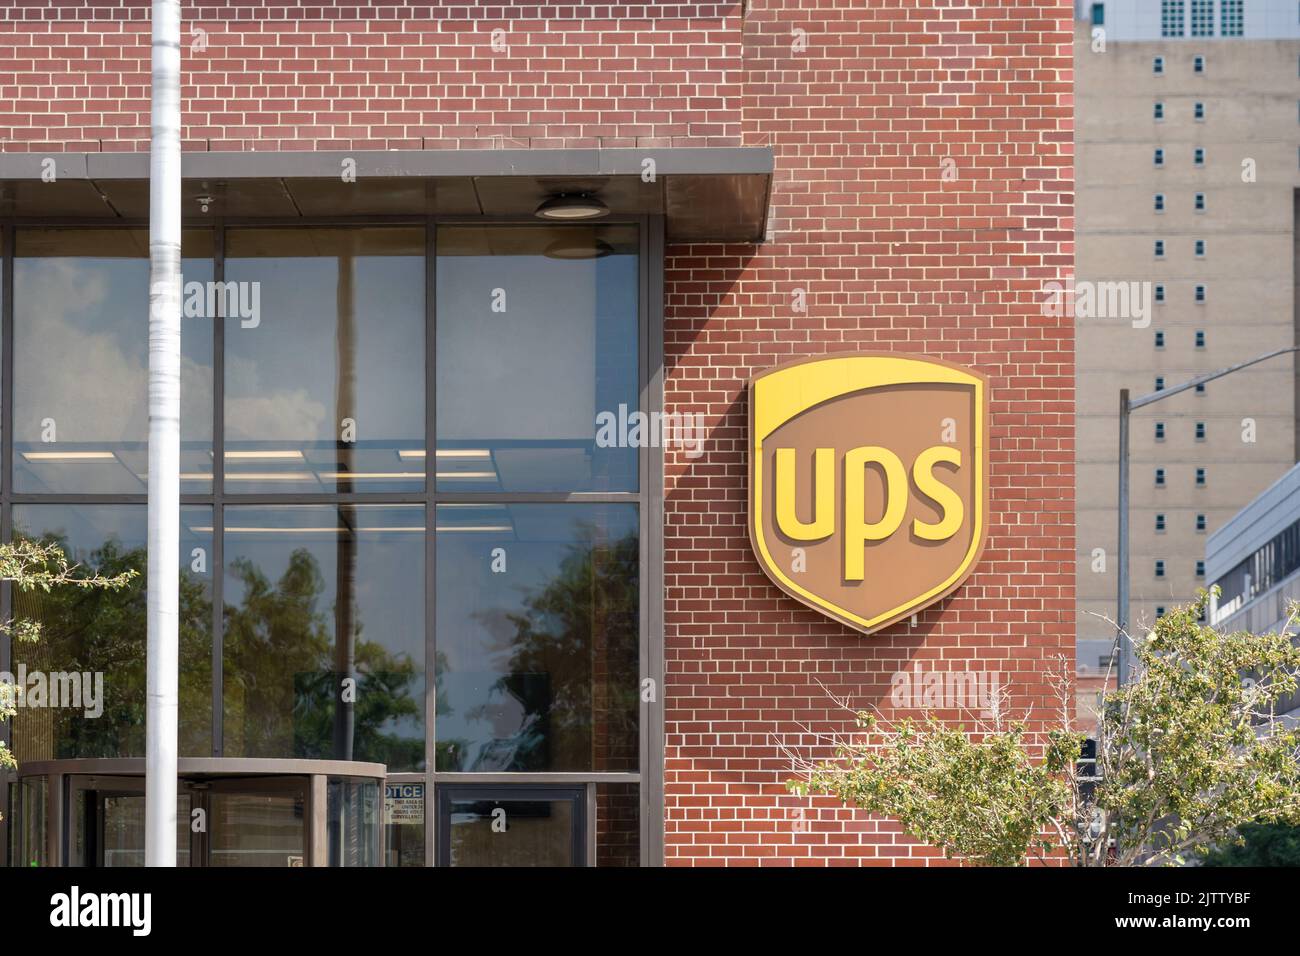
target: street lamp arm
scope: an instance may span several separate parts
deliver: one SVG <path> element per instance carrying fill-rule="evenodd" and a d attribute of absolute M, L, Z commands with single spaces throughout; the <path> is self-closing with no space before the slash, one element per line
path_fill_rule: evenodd
<path fill-rule="evenodd" d="M 1300 351 L 1300 346 L 1279 349 L 1256 357 L 1244 362 L 1203 375 L 1171 388 L 1150 393 L 1129 401 L 1129 409 L 1133 410 L 1179 393 L 1218 378 L 1280 355 Z"/>
<path fill-rule="evenodd" d="M 1116 625 L 1116 646 L 1118 681 L 1121 688 L 1126 681 L 1130 655 L 1129 640 L 1130 565 L 1129 544 L 1129 449 L 1130 415 L 1132 411 L 1221 377 L 1284 354 L 1300 351 L 1300 345 L 1275 350 L 1229 367 L 1200 376 L 1169 389 L 1164 389 L 1130 400 L 1128 389 L 1121 389 L 1119 398 L 1118 513 L 1117 557 L 1118 561 Z"/>

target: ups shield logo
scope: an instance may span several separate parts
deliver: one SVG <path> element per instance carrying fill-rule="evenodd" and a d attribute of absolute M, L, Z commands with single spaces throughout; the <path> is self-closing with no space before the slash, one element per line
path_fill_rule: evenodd
<path fill-rule="evenodd" d="M 750 534 L 754 549 L 768 576 L 790 595 L 831 617 L 871 634 L 948 595 L 967 578 L 983 550 L 987 521 L 987 381 L 981 374 L 943 362 L 864 352 L 796 362 L 761 373 L 750 382 Z"/>

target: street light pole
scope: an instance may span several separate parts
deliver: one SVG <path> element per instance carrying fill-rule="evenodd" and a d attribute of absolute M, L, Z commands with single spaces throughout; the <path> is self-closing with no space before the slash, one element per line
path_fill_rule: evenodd
<path fill-rule="evenodd" d="M 1130 416 L 1133 411 L 1219 378 L 1281 355 L 1300 351 L 1300 346 L 1278 349 L 1226 368 L 1197 377 L 1174 387 L 1157 391 L 1129 400 L 1129 389 L 1121 389 L 1119 411 L 1118 564 L 1116 623 L 1116 663 L 1119 687 L 1126 682 L 1130 654 L 1129 615 L 1130 591 L 1129 520 L 1129 456 Z"/>
<path fill-rule="evenodd" d="M 1119 409 L 1118 526 L 1117 562 L 1118 566 L 1118 587 L 1116 620 L 1117 636 L 1116 666 L 1118 673 L 1118 684 L 1122 686 L 1125 679 L 1128 653 L 1128 617 L 1130 598 L 1129 541 L 1130 435 L 1130 417 L 1131 409 L 1129 389 L 1125 388 L 1120 390 Z"/>

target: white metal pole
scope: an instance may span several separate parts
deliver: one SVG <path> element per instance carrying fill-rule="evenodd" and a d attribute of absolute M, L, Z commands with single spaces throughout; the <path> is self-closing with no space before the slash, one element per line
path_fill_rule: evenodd
<path fill-rule="evenodd" d="M 146 776 L 145 863 L 149 866 L 175 866 L 177 773 L 180 394 L 181 118 L 180 91 L 180 0 L 152 0 L 151 160 L 150 165 L 150 245 L 148 519 Z"/>

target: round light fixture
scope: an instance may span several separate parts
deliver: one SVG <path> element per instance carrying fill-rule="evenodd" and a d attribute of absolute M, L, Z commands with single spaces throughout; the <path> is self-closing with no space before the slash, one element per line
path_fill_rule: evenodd
<path fill-rule="evenodd" d="M 550 220 L 569 221 L 587 220 L 604 217 L 610 213 L 608 207 L 598 199 L 587 194 L 565 195 L 552 196 L 545 201 L 534 211 L 537 217 Z"/>

